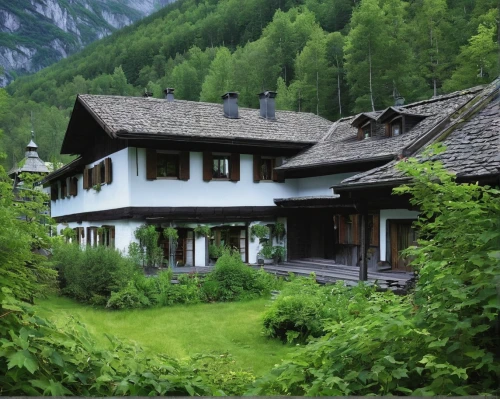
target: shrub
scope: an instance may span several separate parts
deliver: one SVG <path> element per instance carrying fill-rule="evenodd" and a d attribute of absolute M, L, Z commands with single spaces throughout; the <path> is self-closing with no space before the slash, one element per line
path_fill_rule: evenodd
<path fill-rule="evenodd" d="M 128 285 L 117 292 L 113 292 L 110 297 L 107 303 L 106 307 L 113 309 L 129 309 L 140 308 L 150 306 L 150 302 L 143 292 L 139 291 L 136 287 L 133 281 L 131 281 L 127 284 Z"/>
<path fill-rule="evenodd" d="M 240 254 L 236 251 L 232 252 L 226 249 L 223 254 L 218 260 L 213 271 L 207 275 L 205 284 L 209 281 L 214 281 L 218 283 L 218 295 L 217 300 L 226 301 L 238 300 L 239 299 L 257 297 L 269 291 L 262 278 L 258 278 L 257 272 L 249 266 L 245 265 L 241 259 Z"/>
<path fill-rule="evenodd" d="M 95 296 L 99 296 L 109 298 L 112 291 L 117 291 L 126 286 L 127 282 L 131 279 L 136 269 L 136 267 L 130 259 L 123 257 L 119 251 L 104 246 L 80 248 L 82 247 L 72 244 L 61 244 L 54 248 L 53 257 L 53 261 L 59 272 L 59 277 L 63 294 L 67 295 L 81 301 L 88 302 Z"/>
<path fill-rule="evenodd" d="M 352 288 L 346 287 L 343 282 L 339 282 L 334 285 L 324 286 L 317 285 L 314 275 L 308 278 L 295 278 L 290 282 L 286 284 L 283 290 L 263 316 L 263 333 L 267 336 L 289 342 L 305 342 L 308 338 L 323 336 L 326 332 L 326 326 L 333 321 L 344 321 L 349 317 L 356 316 L 362 307 L 366 305 L 375 288 L 361 284 Z"/>

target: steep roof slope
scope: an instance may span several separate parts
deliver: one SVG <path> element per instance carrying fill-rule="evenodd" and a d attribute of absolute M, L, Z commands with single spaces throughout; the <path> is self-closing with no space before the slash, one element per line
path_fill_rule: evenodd
<path fill-rule="evenodd" d="M 433 156 L 431 160 L 440 160 L 447 169 L 459 178 L 476 178 L 500 174 L 500 79 L 498 79 L 483 90 L 481 95 L 487 99 L 486 105 L 469 119 L 464 121 L 459 121 L 454 129 L 445 132 L 432 142 L 442 142 L 446 149 L 443 153 Z M 394 166 L 400 161 L 394 161 L 382 166 L 356 175 L 344 180 L 337 188 L 345 189 L 368 185 L 388 185 L 409 179 Z M 420 152 L 415 156 L 420 157 Z"/>
<path fill-rule="evenodd" d="M 314 167 L 381 159 L 393 159 L 416 140 L 446 119 L 451 114 L 469 101 L 480 91 L 482 87 L 478 87 L 433 98 L 428 100 L 406 105 L 403 108 L 415 114 L 428 115 L 424 119 L 408 132 L 396 137 L 385 137 L 384 133 L 359 141 L 357 137 L 358 130 L 350 125 L 358 116 L 354 116 L 341 119 L 334 124 L 325 138 L 315 145 L 292 158 L 278 169 L 283 170 L 302 169 L 310 167 Z M 382 130 L 383 126 L 378 125 L 377 130 Z"/>
<path fill-rule="evenodd" d="M 78 100 L 101 125 L 110 136 L 122 138 L 147 136 L 152 137 L 174 137 L 234 140 L 243 139 L 276 142 L 289 142 L 309 144 L 315 143 L 321 140 L 331 126 L 331 122 L 323 118 L 310 113 L 303 113 L 288 111 L 276 111 L 276 121 L 272 121 L 261 118 L 258 109 L 239 108 L 239 119 L 227 119 L 223 113 L 223 106 L 218 104 L 177 100 L 171 102 L 161 99 L 138 97 L 129 97 L 94 95 L 79 95 Z"/>

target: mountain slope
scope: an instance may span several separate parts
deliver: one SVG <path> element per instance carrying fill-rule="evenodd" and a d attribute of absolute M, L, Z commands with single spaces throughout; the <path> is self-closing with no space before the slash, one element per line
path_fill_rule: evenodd
<path fill-rule="evenodd" d="M 149 14 L 172 0 L 128 0 L 124 1 L 112 0 L 0 0 L 0 66 L 6 74 L 0 74 L 0 85 L 4 86 L 17 75 L 35 72 L 79 50 L 88 44 L 109 34 Z"/>

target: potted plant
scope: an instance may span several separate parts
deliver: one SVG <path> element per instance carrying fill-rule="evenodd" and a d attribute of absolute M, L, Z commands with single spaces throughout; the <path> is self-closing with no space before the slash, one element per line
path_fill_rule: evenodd
<path fill-rule="evenodd" d="M 210 244 L 208 248 L 209 254 L 209 258 L 215 263 L 220 256 L 222 256 L 224 249 L 224 247 L 222 246 L 218 246 L 214 244 Z"/>
<path fill-rule="evenodd" d="M 285 260 L 286 254 L 286 249 L 282 246 L 274 246 L 273 249 L 273 258 L 275 263 L 281 263 Z"/>
<path fill-rule="evenodd" d="M 272 245 L 265 243 L 262 247 L 258 254 L 259 255 L 264 259 L 264 263 L 268 264 L 273 263 L 274 248 Z"/>

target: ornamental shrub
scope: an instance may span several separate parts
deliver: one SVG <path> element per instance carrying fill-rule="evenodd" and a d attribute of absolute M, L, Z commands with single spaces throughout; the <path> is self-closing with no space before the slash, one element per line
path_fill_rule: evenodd
<path fill-rule="evenodd" d="M 293 278 L 289 283 L 285 284 L 282 291 L 263 316 L 263 335 L 273 338 L 278 338 L 283 341 L 292 342 L 304 342 L 313 337 L 318 337 L 326 334 L 326 326 L 332 321 L 342 321 L 349 317 L 359 314 L 359 308 L 366 306 L 376 288 L 361 284 L 356 287 L 346 287 L 342 281 L 338 282 L 334 285 L 322 286 L 316 283 L 315 275 L 305 278 Z"/>
<path fill-rule="evenodd" d="M 264 280 L 258 276 L 257 271 L 250 267 L 244 264 L 238 251 L 231 251 L 226 249 L 219 258 L 213 271 L 208 274 L 205 278 L 205 283 L 215 281 L 218 285 L 217 290 L 212 290 L 212 293 L 217 292 L 217 300 L 224 301 L 229 301 L 257 297 L 269 291 L 269 287 L 267 287 Z M 214 287 L 214 283 L 210 283 Z"/>
<path fill-rule="evenodd" d="M 100 296 L 109 299 L 112 291 L 117 291 L 126 286 L 127 282 L 132 279 L 133 275 L 136 271 L 136 267 L 131 260 L 125 257 L 117 250 L 102 246 L 92 247 L 88 246 L 83 249 L 78 245 L 74 244 L 62 244 L 55 246 L 53 253 L 53 262 L 58 270 L 61 289 L 62 293 L 83 302 L 90 302 L 93 297 Z"/>

